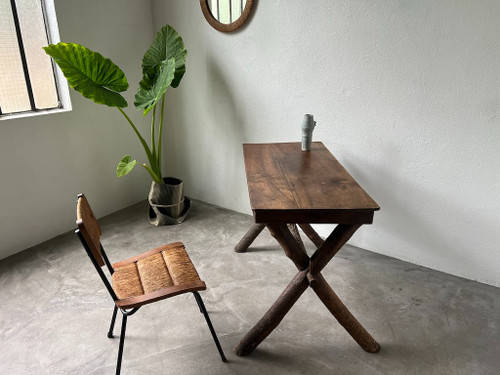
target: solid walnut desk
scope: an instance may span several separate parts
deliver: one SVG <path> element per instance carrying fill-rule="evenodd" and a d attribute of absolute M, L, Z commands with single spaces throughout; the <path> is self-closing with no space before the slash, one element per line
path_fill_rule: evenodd
<path fill-rule="evenodd" d="M 321 271 L 362 224 L 372 224 L 374 212 L 380 208 L 356 182 L 321 142 L 314 142 L 311 151 L 303 152 L 299 143 L 243 144 L 244 157 L 251 207 L 254 215 L 255 223 L 237 247 L 236 251 L 244 251 L 266 225 L 283 249 L 287 257 L 292 260 L 299 271 L 276 301 L 260 320 L 247 334 L 234 349 L 235 353 L 241 356 L 250 354 L 276 327 L 305 290 L 310 286 L 332 314 L 362 348 L 369 352 L 378 352 L 380 348 L 378 344 L 349 311 L 321 275 Z M 324 242 L 311 227 L 310 223 L 331 223 L 338 224 Z M 297 223 L 318 248 L 311 257 L 308 256 L 297 229 Z"/>

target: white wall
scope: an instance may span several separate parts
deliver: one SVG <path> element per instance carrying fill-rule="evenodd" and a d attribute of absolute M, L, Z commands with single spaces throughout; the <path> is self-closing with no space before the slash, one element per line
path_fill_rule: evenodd
<path fill-rule="evenodd" d="M 167 172 L 185 180 L 189 196 L 250 214 L 241 149 L 242 142 L 299 141 L 302 114 L 313 113 L 318 123 L 313 138 L 323 141 L 381 206 L 373 225 L 362 228 L 350 242 L 354 245 L 450 273 L 500 286 L 500 233 L 500 153 L 499 149 L 500 31 L 500 5 L 498 1 L 449 0 L 319 1 L 309 2 L 269 0 L 258 1 L 247 28 L 232 34 L 223 34 L 211 29 L 202 16 L 198 1 L 153 1 L 154 26 L 149 2 L 141 0 L 115 0 L 99 1 L 55 0 L 62 40 L 82 43 L 111 57 L 126 73 L 132 87 L 126 97 L 131 104 L 140 74 L 139 62 L 155 31 L 168 22 L 181 32 L 189 51 L 187 73 L 180 87 L 167 93 Z M 113 176 L 116 163 L 126 152 L 143 160 L 143 151 L 117 110 L 95 105 L 72 91 L 73 111 L 66 114 L 0 122 L 0 259 L 73 228 L 75 194 L 83 190 L 93 202 L 99 217 L 145 198 L 150 180 L 140 168 L 121 180 Z M 140 124 L 140 115 L 132 109 L 128 111 Z"/>
<path fill-rule="evenodd" d="M 211 28 L 202 16 L 198 1 L 175 1 L 153 0 L 155 30 L 169 22 L 182 34 L 189 52 L 186 75 L 180 87 L 168 93 L 168 112 L 169 172 L 186 181 L 186 189 L 190 196 L 250 214 L 241 149 L 242 142 L 296 141 L 300 140 L 300 124 L 305 113 L 313 113 L 318 122 L 313 138 L 323 141 L 327 146 L 381 206 L 373 225 L 362 228 L 350 242 L 357 246 L 460 276 L 500 286 L 500 152 L 497 144 L 500 139 L 499 100 L 500 86 L 500 3 L 496 0 L 422 0 L 258 1 L 247 28 L 233 34 L 222 34 Z"/>
<path fill-rule="evenodd" d="M 150 180 L 142 168 L 121 179 L 115 177 L 116 165 L 124 154 L 131 153 L 140 160 L 144 160 L 143 152 L 131 129 L 116 109 L 96 105 L 72 91 L 73 111 L 62 114 L 41 116 L 25 119 L 0 121 L 0 258 L 4 258 L 73 228 L 75 224 L 76 193 L 85 192 L 91 201 L 98 217 L 113 212 L 147 197 Z M 62 41 L 81 43 L 109 57 L 125 71 L 131 87 L 125 96 L 131 106 L 128 111 L 139 124 L 143 123 L 142 117 L 133 107 L 133 97 L 141 76 L 140 61 L 152 38 L 153 32 L 151 7 L 149 2 L 140 0 L 55 0 Z"/>

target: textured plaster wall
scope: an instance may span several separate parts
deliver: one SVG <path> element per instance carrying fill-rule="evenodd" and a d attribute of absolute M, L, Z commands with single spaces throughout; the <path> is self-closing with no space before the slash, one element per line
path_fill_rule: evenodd
<path fill-rule="evenodd" d="M 213 29 L 205 22 L 197 1 L 157 1 L 153 2 L 155 30 L 169 22 L 182 34 L 189 51 L 187 72 L 181 86 L 168 94 L 168 164 L 170 174 L 185 179 L 187 192 L 193 197 L 250 214 L 241 148 L 242 142 L 299 141 L 300 125 L 304 113 L 313 113 L 317 122 L 314 138 L 322 141 L 381 206 L 373 225 L 362 228 L 350 242 L 356 246 L 464 277 L 500 286 L 500 153 L 498 145 L 500 138 L 500 2 L 493 0 L 476 0 L 291 1 L 259 0 L 247 27 L 233 34 L 223 34 Z M 320 227 L 321 234 L 328 234 L 329 228 Z"/>
<path fill-rule="evenodd" d="M 124 154 L 130 153 L 141 158 L 143 152 L 128 125 L 117 110 L 95 104 L 82 98 L 79 94 L 71 92 L 73 110 L 69 113 L 0 121 L 0 258 L 4 258 L 73 228 L 75 224 L 75 205 L 77 192 L 85 192 L 94 205 L 97 217 L 112 212 L 145 198 L 148 191 L 148 179 L 144 172 L 138 169 L 134 174 L 118 180 L 115 175 L 116 164 Z M 99 1 L 55 0 L 60 30 L 61 40 L 81 43 L 108 56 L 125 71 L 132 89 L 125 95 L 130 104 L 141 76 L 140 63 L 143 54 L 150 43 L 153 32 L 150 3 L 139 0 L 115 0 Z M 127 112 L 141 124 L 142 116 L 133 107 Z"/>
<path fill-rule="evenodd" d="M 220 34 L 205 22 L 197 1 L 158 1 L 124 0 L 95 1 L 55 0 L 62 40 L 82 43 L 109 56 L 125 70 L 132 88 L 126 96 L 131 104 L 140 75 L 139 62 L 155 31 L 168 22 L 182 34 L 189 51 L 187 73 L 180 87 L 168 93 L 166 141 L 168 145 L 167 173 L 184 179 L 189 196 L 250 214 L 241 151 L 242 142 L 299 141 L 302 114 L 313 113 L 318 123 L 313 138 L 323 141 L 381 206 L 373 225 L 362 228 L 350 242 L 354 245 L 450 273 L 500 286 L 500 233 L 500 148 L 499 99 L 500 83 L 500 3 L 494 0 L 476 1 L 387 0 L 383 1 L 258 1 L 247 27 L 233 34 Z M 128 152 L 142 160 L 142 150 L 118 111 L 94 105 L 72 92 L 73 111 L 63 114 L 0 122 L 0 259 L 73 228 L 75 192 L 84 191 L 95 205 L 98 217 L 145 198 L 150 181 L 140 169 L 124 179 L 115 179 L 114 169 L 119 158 Z M 140 123 L 140 116 L 132 108 L 128 113 Z M 330 227 L 318 227 L 324 236 Z"/>

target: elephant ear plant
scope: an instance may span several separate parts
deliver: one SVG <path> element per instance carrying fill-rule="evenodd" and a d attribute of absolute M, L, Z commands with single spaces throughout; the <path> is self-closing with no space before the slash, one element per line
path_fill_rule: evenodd
<path fill-rule="evenodd" d="M 120 94 L 128 89 L 129 85 L 124 73 L 120 68 L 109 59 L 81 45 L 70 43 L 60 43 L 43 48 L 53 59 L 61 69 L 68 81 L 70 86 L 84 97 L 97 103 L 116 108 L 125 118 L 132 128 L 144 148 L 149 164 L 142 164 L 155 183 L 164 184 L 161 169 L 162 136 L 164 115 L 165 95 L 168 87 L 178 87 L 185 72 L 185 65 L 187 53 L 182 39 L 176 31 L 170 26 L 166 24 L 156 35 L 151 46 L 146 52 L 142 61 L 142 79 L 135 97 L 134 104 L 137 109 L 143 111 L 144 117 L 151 111 L 150 144 L 148 144 L 135 125 L 123 110 L 128 104 L 124 97 Z M 116 173 L 118 177 L 126 175 L 133 169 L 138 161 L 132 159 L 130 155 L 126 155 L 119 162 Z M 156 115 L 156 107 L 161 101 L 160 118 L 158 122 Z"/>

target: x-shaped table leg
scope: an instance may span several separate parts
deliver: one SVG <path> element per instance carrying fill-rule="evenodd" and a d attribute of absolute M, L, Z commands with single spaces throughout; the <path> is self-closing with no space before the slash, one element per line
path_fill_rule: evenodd
<path fill-rule="evenodd" d="M 265 227 L 265 224 L 253 224 L 251 228 L 248 231 L 242 238 L 235 247 L 234 251 L 239 253 L 247 251 L 248 248 L 258 236 L 262 231 Z M 323 240 L 313 229 L 310 224 L 302 223 L 298 225 L 304 232 L 311 241 L 318 247 L 322 246 Z"/>
<path fill-rule="evenodd" d="M 287 257 L 293 261 L 299 271 L 272 306 L 259 321 L 246 335 L 234 349 L 235 353 L 240 356 L 248 355 L 274 330 L 295 303 L 310 285 L 320 299 L 339 322 L 365 351 L 374 353 L 380 351 L 380 346 L 362 326 L 341 301 L 321 275 L 321 271 L 355 232 L 361 226 L 357 224 L 351 225 L 339 224 L 329 236 L 314 253 L 311 257 L 307 255 L 295 225 L 277 224 L 266 224 L 274 238 L 279 242 Z"/>

